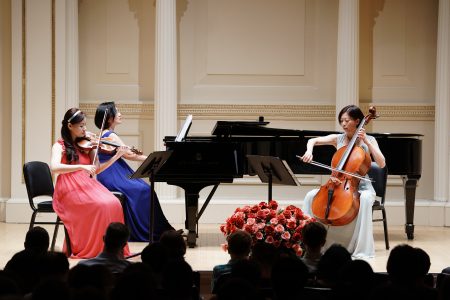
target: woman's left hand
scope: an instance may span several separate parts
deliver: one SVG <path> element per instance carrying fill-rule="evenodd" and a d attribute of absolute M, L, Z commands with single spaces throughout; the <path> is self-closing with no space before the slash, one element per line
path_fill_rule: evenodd
<path fill-rule="evenodd" d="M 365 128 L 361 128 L 358 132 L 358 138 L 362 141 L 367 144 L 367 137 L 366 133 Z"/>

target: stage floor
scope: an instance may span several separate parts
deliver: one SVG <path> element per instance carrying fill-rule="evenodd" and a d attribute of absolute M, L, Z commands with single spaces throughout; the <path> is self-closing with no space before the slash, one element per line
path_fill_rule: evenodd
<path fill-rule="evenodd" d="M 446 227 L 415 226 L 415 239 L 411 241 L 407 240 L 403 226 L 389 226 L 389 237 L 391 249 L 396 245 L 406 243 L 414 247 L 419 247 L 423 249 L 430 255 L 431 261 L 431 267 L 430 272 L 437 273 L 441 271 L 444 267 L 450 266 L 450 228 Z M 196 248 L 187 248 L 186 259 L 193 269 L 199 271 L 211 271 L 214 265 L 221 264 L 227 262 L 229 258 L 228 254 L 222 250 L 220 245 L 224 242 L 224 238 L 219 229 L 219 224 L 200 224 L 199 235 Z M 28 224 L 14 224 L 0 222 L 0 237 L 1 241 L 0 254 L 0 269 L 2 269 L 13 254 L 23 249 L 24 238 L 28 228 Z M 376 257 L 368 261 L 372 267 L 376 272 L 385 272 L 387 259 L 389 255 L 389 251 L 385 249 L 383 230 L 382 226 L 374 225 L 374 232 Z M 134 242 L 129 244 L 132 253 L 140 252 L 147 244 Z M 61 227 L 58 237 L 56 249 L 61 249 L 64 235 Z M 53 233 L 53 226 L 43 226 L 49 231 L 50 235 Z M 77 264 L 78 260 L 70 260 L 71 267 Z M 182 228 L 181 224 L 172 224 L 176 228 Z M 140 261 L 140 257 L 135 257 L 133 261 Z"/>

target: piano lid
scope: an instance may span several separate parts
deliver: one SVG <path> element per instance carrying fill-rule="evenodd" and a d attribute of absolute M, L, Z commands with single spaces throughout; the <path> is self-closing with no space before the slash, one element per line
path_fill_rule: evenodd
<path fill-rule="evenodd" d="M 244 136 L 264 136 L 279 137 L 283 136 L 312 137 L 323 136 L 331 134 L 339 134 L 343 132 L 335 131 L 311 130 L 301 130 L 277 128 L 265 127 L 271 122 L 261 121 L 217 121 L 213 129 L 211 135 L 219 137 Z M 368 132 L 368 134 L 373 136 L 378 139 L 381 138 L 410 138 L 421 139 L 424 135 L 415 133 L 374 133 Z"/>

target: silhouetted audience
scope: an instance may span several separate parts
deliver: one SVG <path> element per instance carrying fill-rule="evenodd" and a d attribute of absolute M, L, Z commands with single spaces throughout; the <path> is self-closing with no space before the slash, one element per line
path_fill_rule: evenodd
<path fill-rule="evenodd" d="M 186 243 L 180 231 L 173 230 L 170 230 L 163 232 L 160 238 L 160 242 L 165 248 L 166 246 L 167 256 L 168 260 L 173 260 L 184 259 L 184 255 L 186 254 Z"/>
<path fill-rule="evenodd" d="M 341 269 L 339 273 L 339 278 L 338 283 L 335 289 L 336 291 L 336 296 L 338 299 L 359 300 L 363 300 L 369 297 L 371 292 L 375 286 L 374 273 L 372 268 L 369 263 L 363 260 L 353 260 L 346 263 Z"/>
<path fill-rule="evenodd" d="M 17 281 L 22 292 L 26 294 L 31 292 L 39 281 L 39 263 L 43 255 L 47 253 L 49 245 L 49 234 L 45 229 L 39 226 L 37 226 L 32 228 L 27 232 L 24 243 L 24 247 L 25 249 L 17 253 L 9 260 L 5 266 L 4 271 Z"/>
<path fill-rule="evenodd" d="M 198 287 L 194 287 L 194 278 L 193 271 L 190 265 L 184 260 L 179 259 L 177 260 L 172 260 L 168 262 L 163 271 L 162 285 L 166 299 L 171 300 L 199 300 L 199 292 Z"/>
<path fill-rule="evenodd" d="M 322 256 L 318 264 L 317 269 L 317 285 L 322 287 L 335 288 L 338 282 L 339 277 L 339 273 L 342 267 L 352 260 L 351 255 L 346 248 L 341 245 L 337 244 L 333 244 L 328 248 Z"/>
<path fill-rule="evenodd" d="M 102 297 L 108 297 L 110 292 L 114 285 L 114 281 L 112 272 L 105 266 L 100 264 L 90 266 L 77 264 L 77 265 L 70 269 L 67 280 L 71 293 L 74 297 L 81 298 L 82 296 L 87 297 L 90 295 L 102 295 Z"/>
<path fill-rule="evenodd" d="M 310 222 L 303 227 L 302 232 L 303 240 L 303 244 L 305 252 L 301 259 L 305 264 L 308 268 L 309 272 L 313 274 L 317 272 L 317 266 L 322 256 L 322 249 L 326 241 L 327 231 L 325 227 L 322 223 L 318 222 Z"/>
<path fill-rule="evenodd" d="M 81 261 L 78 264 L 87 266 L 98 265 L 98 264 L 106 266 L 114 275 L 121 272 L 132 263 L 125 259 L 123 250 L 129 238 L 130 233 L 127 226 L 119 222 L 113 222 L 107 227 L 106 232 L 103 238 L 104 242 L 104 246 L 103 250 L 97 257 Z"/>
<path fill-rule="evenodd" d="M 282 257 L 278 260 L 277 260 L 272 268 L 272 287 L 274 295 L 274 299 L 302 299 L 302 295 L 304 295 L 304 290 L 308 277 L 308 268 L 300 259 L 291 257 Z"/>
<path fill-rule="evenodd" d="M 110 295 L 110 300 L 121 300 L 136 299 L 136 300 L 143 299 L 164 299 L 156 296 L 163 296 L 157 294 L 157 287 L 151 270 L 149 266 L 143 263 L 134 263 L 126 268 L 118 277 L 115 285 Z M 179 287 L 175 287 L 176 290 Z"/>
<path fill-rule="evenodd" d="M 261 242 L 257 242 L 252 246 L 251 251 L 250 260 L 254 261 L 259 266 L 261 277 L 261 287 L 269 287 L 272 285 L 270 284 L 272 267 L 273 266 L 278 257 L 279 253 L 278 249 L 271 243 Z"/>
<path fill-rule="evenodd" d="M 232 265 L 240 260 L 244 259 L 248 259 L 251 250 L 252 244 L 252 239 L 251 235 L 247 232 L 242 230 L 236 230 L 227 237 L 228 251 L 230 258 L 229 263 L 214 266 L 213 271 L 213 275 L 211 283 L 211 289 L 214 294 L 215 292 L 215 286 L 220 277 L 226 274 L 231 273 Z"/>
<path fill-rule="evenodd" d="M 425 284 L 425 276 L 429 268 L 426 257 L 420 249 L 420 251 L 406 244 L 402 244 L 393 248 L 390 253 L 387 264 L 387 273 L 388 271 L 390 281 L 383 286 L 376 288 L 370 299 L 384 299 L 388 300 L 392 299 L 429 300 L 437 299 L 437 291 Z"/>
<path fill-rule="evenodd" d="M 264 299 L 259 292 L 257 288 L 246 280 L 241 278 L 229 278 L 220 288 L 219 287 L 216 296 L 210 299 L 225 300 L 264 300 Z"/>
<path fill-rule="evenodd" d="M 162 287 L 162 273 L 164 268 L 168 261 L 168 256 L 166 247 L 159 242 L 155 242 L 146 246 L 143 250 L 141 254 L 141 258 L 142 262 L 150 267 L 152 271 L 157 284 L 157 287 L 160 288 Z"/>

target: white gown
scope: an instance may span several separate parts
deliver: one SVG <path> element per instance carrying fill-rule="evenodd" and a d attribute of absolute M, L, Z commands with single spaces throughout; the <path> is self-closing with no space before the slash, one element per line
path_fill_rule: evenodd
<path fill-rule="evenodd" d="M 327 237 L 327 241 L 324 248 L 326 249 L 334 243 L 342 244 L 351 253 L 353 258 L 373 258 L 375 254 L 373 234 L 372 213 L 372 206 L 375 200 L 375 192 L 371 183 L 367 181 L 361 180 L 358 188 L 360 195 L 360 207 L 357 217 L 349 224 L 342 226 L 328 226 Z M 312 216 L 311 204 L 319 189 L 315 189 L 308 192 L 305 197 L 302 210 L 306 213 Z M 345 145 L 345 134 L 340 134 L 337 138 L 337 150 Z M 363 143 L 361 145 L 366 152 L 369 151 L 367 146 Z M 374 139 L 374 137 L 367 135 L 367 139 Z"/>

